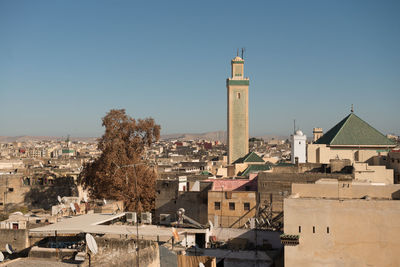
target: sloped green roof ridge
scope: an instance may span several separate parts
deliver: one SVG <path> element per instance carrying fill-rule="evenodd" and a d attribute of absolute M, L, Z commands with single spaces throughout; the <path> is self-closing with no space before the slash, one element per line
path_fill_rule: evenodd
<path fill-rule="evenodd" d="M 253 172 L 256 172 L 270 170 L 271 168 L 272 167 L 268 164 L 258 164 L 254 165 L 249 165 L 243 172 L 238 175 L 241 176 L 246 176 Z"/>
<path fill-rule="evenodd" d="M 361 145 L 366 146 L 370 145 L 379 146 L 388 146 L 395 145 L 392 141 L 385 136 L 353 113 L 351 113 L 341 121 L 332 128 L 325 134 L 315 142 L 316 144 L 339 145 Z"/>
<path fill-rule="evenodd" d="M 243 163 L 260 162 L 265 162 L 264 160 L 255 153 L 253 152 L 249 152 L 248 154 L 241 158 L 237 159 L 234 163 Z"/>

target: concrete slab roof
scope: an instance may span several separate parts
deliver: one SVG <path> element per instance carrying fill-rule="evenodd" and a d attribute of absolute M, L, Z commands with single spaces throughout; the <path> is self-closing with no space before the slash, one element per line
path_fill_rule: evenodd
<path fill-rule="evenodd" d="M 48 236 L 55 235 L 55 230 L 59 234 L 72 234 L 87 233 L 98 234 L 121 235 L 132 235 L 136 236 L 136 226 L 130 225 L 99 225 L 101 224 L 121 217 L 125 215 L 125 213 L 120 213 L 118 214 L 87 214 L 66 219 L 60 222 L 42 227 L 31 229 L 29 231 L 31 235 Z M 170 239 L 172 236 L 172 227 L 165 227 L 154 225 L 139 225 L 139 237 L 148 240 L 157 240 L 157 238 L 162 241 Z M 208 229 L 199 229 L 177 228 L 177 231 L 180 236 L 186 233 L 190 234 L 201 233 L 207 233 Z"/>

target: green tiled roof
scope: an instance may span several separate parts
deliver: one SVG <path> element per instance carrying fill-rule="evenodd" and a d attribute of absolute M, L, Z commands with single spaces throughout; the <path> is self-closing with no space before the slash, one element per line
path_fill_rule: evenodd
<path fill-rule="evenodd" d="M 286 167 L 290 167 L 295 165 L 295 164 L 284 162 L 280 162 L 276 164 L 275 165 L 275 166 Z"/>
<path fill-rule="evenodd" d="M 395 144 L 385 136 L 353 113 L 351 113 L 341 121 L 332 128 L 325 134 L 314 143 L 319 144 L 336 145 L 338 146 L 343 145 L 366 146 L 370 145 L 379 146 L 391 146 Z"/>
<path fill-rule="evenodd" d="M 249 165 L 243 172 L 238 175 L 241 176 L 246 176 L 250 174 L 251 173 L 262 171 L 270 170 L 271 168 L 272 167 L 268 164 L 257 164 L 255 165 Z"/>
<path fill-rule="evenodd" d="M 260 162 L 265 162 L 264 160 L 255 153 L 253 152 L 249 152 L 248 154 L 241 158 L 237 159 L 234 163 L 243 163 Z"/>

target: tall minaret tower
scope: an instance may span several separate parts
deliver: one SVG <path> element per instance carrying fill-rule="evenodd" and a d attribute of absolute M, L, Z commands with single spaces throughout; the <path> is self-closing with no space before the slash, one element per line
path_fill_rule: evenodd
<path fill-rule="evenodd" d="M 249 137 L 248 132 L 248 95 L 249 79 L 244 77 L 244 59 L 238 56 L 231 60 L 231 77 L 227 79 L 227 107 L 228 139 L 228 164 L 230 164 L 248 153 L 249 149 L 248 141 Z"/>

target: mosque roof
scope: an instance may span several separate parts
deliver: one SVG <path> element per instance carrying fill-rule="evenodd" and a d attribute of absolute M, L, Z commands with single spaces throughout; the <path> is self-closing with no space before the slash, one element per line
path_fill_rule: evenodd
<path fill-rule="evenodd" d="M 395 144 L 389 139 L 384 135 L 357 116 L 353 113 L 351 113 L 327 132 L 320 138 L 314 143 L 319 144 L 324 144 L 336 146 L 394 146 Z"/>
<path fill-rule="evenodd" d="M 253 165 L 249 165 L 244 171 L 239 174 L 239 176 L 247 176 L 251 173 L 257 172 L 270 170 L 271 169 L 271 165 L 269 164 L 257 164 Z"/>
<path fill-rule="evenodd" d="M 254 152 L 250 152 L 243 157 L 238 159 L 234 162 L 233 162 L 234 164 L 239 163 L 244 163 L 261 162 L 265 162 L 264 160 L 255 153 Z"/>

